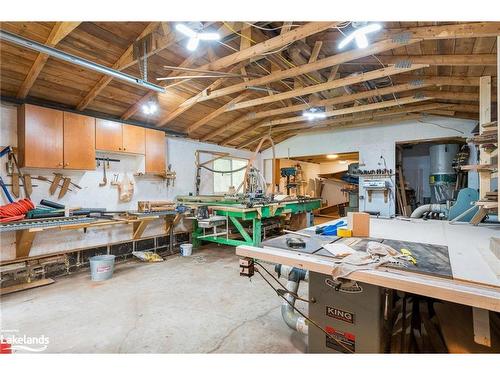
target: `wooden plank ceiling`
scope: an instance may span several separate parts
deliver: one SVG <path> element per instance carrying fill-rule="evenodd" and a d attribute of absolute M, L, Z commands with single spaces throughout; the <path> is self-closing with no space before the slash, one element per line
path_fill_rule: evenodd
<path fill-rule="evenodd" d="M 341 126 L 364 126 L 381 122 L 394 122 L 432 114 L 469 119 L 478 119 L 479 77 L 485 75 L 496 77 L 496 35 L 500 34 L 500 23 L 385 22 L 381 32 L 372 36 L 370 46 L 361 50 L 352 46 L 344 51 L 338 51 L 338 42 L 353 29 L 350 22 L 260 22 L 251 24 L 243 22 L 196 23 L 205 30 L 218 31 L 223 39 L 219 42 L 201 42 L 196 52 L 187 51 L 185 37 L 176 31 L 174 23 L 164 22 L 2 22 L 2 29 L 138 77 L 142 75 L 133 48 L 137 41 L 151 34 L 153 42 L 148 53 L 147 72 L 149 81 L 167 87 L 166 92 L 159 94 L 15 45 L 4 41 L 0 42 L 1 97 L 55 104 L 65 108 L 104 114 L 118 119 L 127 119 L 188 135 L 192 138 L 240 148 L 253 148 L 262 135 L 271 134 L 276 143 L 298 133 Z M 306 122 L 301 112 L 315 105 L 324 108 L 328 118 Z M 234 73 L 230 78 L 198 77 L 211 74 L 198 71 L 167 70 L 166 66 Z M 149 116 L 143 113 L 142 104 L 156 102 L 160 110 Z M 199 78 L 157 81 L 158 78 L 195 75 Z"/>

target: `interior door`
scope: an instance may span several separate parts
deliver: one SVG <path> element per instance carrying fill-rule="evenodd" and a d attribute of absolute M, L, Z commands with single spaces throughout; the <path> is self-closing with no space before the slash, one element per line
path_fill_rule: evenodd
<path fill-rule="evenodd" d="M 117 122 L 106 120 L 100 119 L 96 119 L 96 131 L 95 140 L 96 144 L 95 149 L 103 151 L 123 151 L 122 140 L 122 124 Z"/>
<path fill-rule="evenodd" d="M 64 169 L 94 170 L 96 166 L 95 161 L 95 118 L 87 116 L 66 112 L 64 112 Z"/>

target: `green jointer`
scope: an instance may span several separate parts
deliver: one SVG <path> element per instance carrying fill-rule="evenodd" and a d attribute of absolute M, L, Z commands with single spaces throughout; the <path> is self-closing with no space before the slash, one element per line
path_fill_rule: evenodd
<path fill-rule="evenodd" d="M 211 203 L 210 206 L 216 215 L 228 217 L 230 223 L 233 224 L 242 239 L 229 238 L 225 235 L 211 236 L 204 235 L 203 228 L 199 228 L 195 220 L 193 224 L 192 241 L 194 247 L 199 247 L 203 241 L 215 242 L 221 244 L 234 246 L 245 245 L 259 246 L 261 242 L 262 219 L 277 217 L 288 214 L 296 214 L 310 212 L 321 207 L 321 199 L 309 199 L 306 201 L 293 201 L 267 205 L 251 208 L 245 208 L 238 204 L 228 204 L 224 202 Z M 251 231 L 249 234 L 244 227 L 249 222 L 251 222 Z"/>

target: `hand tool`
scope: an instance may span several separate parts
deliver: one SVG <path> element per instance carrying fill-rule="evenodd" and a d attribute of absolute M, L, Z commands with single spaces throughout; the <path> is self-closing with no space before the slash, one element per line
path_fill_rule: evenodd
<path fill-rule="evenodd" d="M 31 176 L 32 175 L 26 174 L 24 176 L 24 183 L 29 194 L 31 195 L 33 188 Z"/>
<path fill-rule="evenodd" d="M 37 177 L 32 177 L 32 179 L 40 180 L 41 181 L 45 181 L 51 183 L 53 183 L 53 180 L 48 179 L 47 177 L 41 176 L 35 176 Z M 72 189 L 68 188 L 68 191 L 73 191 Z M 60 186 L 59 184 L 56 188 L 57 190 L 57 187 L 61 187 Z"/>
<path fill-rule="evenodd" d="M 411 263 L 415 265 L 417 264 L 417 260 L 416 259 L 411 252 L 411 251 L 405 248 L 401 248 L 403 249 L 400 249 L 401 254 L 402 254 L 407 257 L 407 258 Z"/>
<path fill-rule="evenodd" d="M 1 176 L 0 177 L 0 186 L 4 192 L 9 202 L 12 203 L 14 202 L 14 200 L 10 194 Z"/>
<path fill-rule="evenodd" d="M 53 173 L 55 174 L 55 176 L 49 189 L 50 196 L 51 195 L 53 195 L 57 189 L 59 185 L 59 183 L 62 179 L 62 174 L 57 173 Z"/>
<path fill-rule="evenodd" d="M 66 193 L 67 193 L 69 186 L 71 182 L 71 179 L 67 177 L 64 177 L 63 182 L 63 184 L 60 191 L 58 198 L 59 199 L 63 198 Z"/>
<path fill-rule="evenodd" d="M 44 199 L 43 198 L 40 202 L 40 206 L 41 205 L 52 208 L 59 209 L 65 209 L 65 205 L 60 204 L 56 202 L 54 202 Z"/>
<path fill-rule="evenodd" d="M 103 181 L 99 183 L 99 186 L 102 187 L 106 185 L 107 185 L 106 168 L 106 164 L 107 163 L 103 162 Z"/>
<path fill-rule="evenodd" d="M 291 237 L 286 239 L 286 243 L 288 247 L 296 249 L 300 248 L 304 248 L 306 247 L 306 243 L 301 238 L 295 237 Z"/>
<path fill-rule="evenodd" d="M 316 227 L 315 233 L 327 236 L 337 236 L 337 231 L 339 227 L 342 227 L 347 225 L 348 224 L 344 221 L 337 222 L 339 223 L 324 226 L 320 227 Z"/>
<path fill-rule="evenodd" d="M 19 174 L 17 173 L 13 173 L 12 176 L 12 194 L 15 198 L 19 198 L 20 189 L 19 178 Z"/>
<path fill-rule="evenodd" d="M 9 156 L 12 160 L 16 168 L 18 174 L 20 178 L 23 183 L 24 193 L 25 191 L 25 197 L 30 200 L 30 194 L 27 189 L 26 184 L 24 181 L 24 176 L 20 169 L 13 149 L 11 146 L 7 146 L 1 151 L 0 152 L 0 157 L 6 154 L 10 155 Z"/>
<path fill-rule="evenodd" d="M 70 184 L 79 189 L 82 189 L 82 187 L 75 183 L 71 181 Z M 57 175 L 57 173 L 53 172 L 54 175 Z"/>

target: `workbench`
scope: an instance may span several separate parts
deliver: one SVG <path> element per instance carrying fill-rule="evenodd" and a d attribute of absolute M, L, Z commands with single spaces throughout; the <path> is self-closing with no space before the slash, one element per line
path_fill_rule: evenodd
<path fill-rule="evenodd" d="M 144 213 L 133 212 L 127 217 L 119 217 L 111 219 L 104 219 L 88 217 L 61 217 L 42 219 L 32 219 L 0 224 L 0 232 L 16 231 L 16 259 L 29 257 L 33 242 L 37 233 L 50 230 L 53 231 L 60 230 L 58 231 L 74 230 L 108 226 L 123 225 L 132 225 L 132 239 L 136 240 L 140 238 L 149 224 L 155 220 L 164 219 L 166 223 L 166 229 L 167 233 L 172 231 L 178 216 L 177 211 L 160 211 L 162 212 Z M 167 218 L 173 218 L 169 221 Z"/>
<path fill-rule="evenodd" d="M 292 200 L 256 206 L 248 208 L 244 205 L 236 203 L 218 202 L 210 203 L 208 207 L 218 216 L 225 217 L 227 221 L 228 226 L 230 221 L 237 230 L 242 239 L 229 238 L 226 227 L 226 233 L 221 233 L 214 235 L 206 235 L 202 228 L 198 227 L 196 219 L 193 224 L 192 241 L 194 247 L 198 247 L 201 243 L 201 241 L 205 241 L 234 246 L 244 245 L 259 246 L 261 242 L 262 219 L 274 217 L 279 217 L 288 214 L 295 214 L 311 212 L 321 207 L 321 199 L 310 199 Z M 251 236 L 245 229 L 243 225 L 246 222 L 251 222 Z"/>
<path fill-rule="evenodd" d="M 451 268 L 451 277 L 443 277 L 420 273 L 405 269 L 398 269 L 382 266 L 375 270 L 355 271 L 349 275 L 349 279 L 374 285 L 470 306 L 483 310 L 500 311 L 500 261 L 489 250 L 490 237 L 500 236 L 499 227 L 473 226 L 465 223 L 453 225 L 446 221 L 414 219 L 409 220 L 370 218 L 370 237 L 392 240 L 406 241 L 447 246 Z M 239 256 L 253 258 L 272 263 L 287 265 L 331 276 L 335 264 L 332 259 L 321 255 L 269 247 L 250 246 L 245 244 L 237 247 L 236 252 Z"/>

